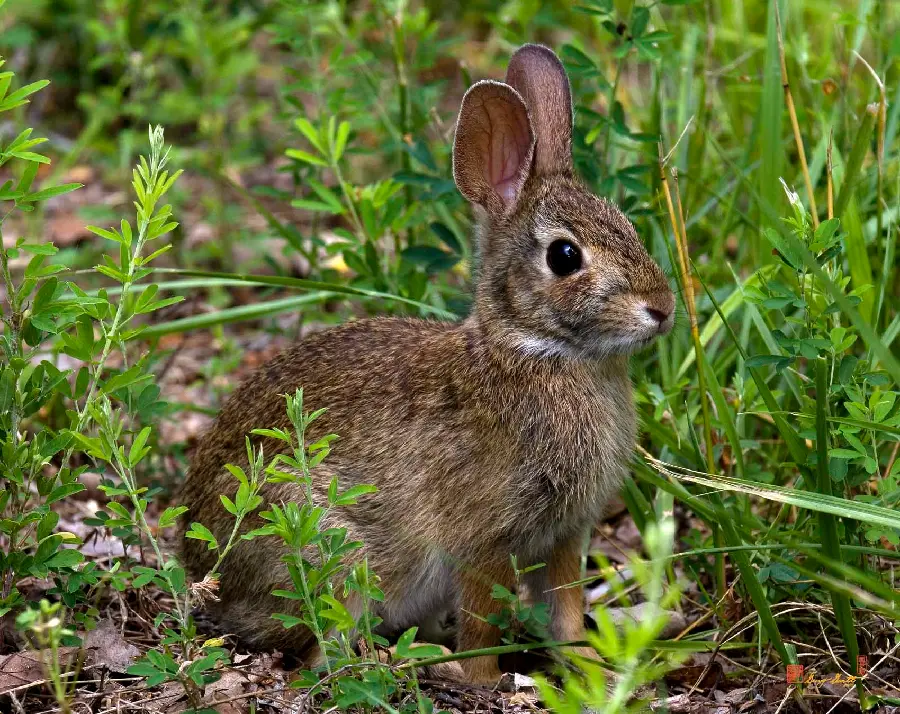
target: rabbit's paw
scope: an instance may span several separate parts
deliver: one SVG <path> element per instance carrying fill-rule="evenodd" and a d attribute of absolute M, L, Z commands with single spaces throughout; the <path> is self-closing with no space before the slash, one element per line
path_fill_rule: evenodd
<path fill-rule="evenodd" d="M 504 682 L 509 678 L 504 678 L 503 674 L 499 668 L 497 657 L 490 657 L 486 656 L 467 659 L 460 662 L 463 673 L 463 682 L 486 687 L 505 689 Z"/>

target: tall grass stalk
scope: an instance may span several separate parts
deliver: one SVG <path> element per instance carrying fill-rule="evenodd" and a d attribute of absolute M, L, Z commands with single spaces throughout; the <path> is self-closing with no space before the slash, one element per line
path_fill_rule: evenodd
<path fill-rule="evenodd" d="M 662 145 L 660 143 L 659 154 L 660 178 L 674 235 L 680 269 L 683 297 L 689 316 L 691 336 L 698 367 L 698 388 L 702 414 L 705 445 L 707 470 L 711 473 L 715 470 L 715 464 L 710 411 L 704 366 L 704 359 L 697 319 L 692 276 L 690 267 L 684 220 L 675 170 L 671 172 L 675 189 L 677 211 L 674 203 Z M 716 553 L 716 584 L 717 600 L 721 602 L 725 595 L 727 587 L 724 556 Z M 723 546 L 721 531 L 715 524 L 711 524 L 716 547 Z"/>
<path fill-rule="evenodd" d="M 828 365 L 824 359 L 818 357 L 815 361 L 816 404 L 816 435 L 817 471 L 816 487 L 819 493 L 832 496 L 832 481 L 828 466 Z M 856 628 L 849 597 L 844 593 L 831 589 L 830 594 L 837 624 L 845 645 L 852 673 L 859 676 L 858 661 L 859 647 L 856 635 Z M 837 519 L 831 514 L 820 512 L 818 518 L 824 555 L 835 562 L 842 563 L 842 557 Z M 862 682 L 857 680 L 856 685 L 860 698 L 864 694 Z"/>
<path fill-rule="evenodd" d="M 807 194 L 813 227 L 817 228 L 819 224 L 813 186 L 807 162 L 805 151 L 787 71 L 783 33 L 780 13 L 777 1 L 774 5 L 776 27 L 776 31 L 782 82 L 785 97 L 785 101 L 791 123 Z"/>
<path fill-rule="evenodd" d="M 833 129 L 829 134 L 829 137 L 826 152 L 827 206 L 827 219 L 831 220 L 834 216 L 834 195 L 833 172 Z"/>

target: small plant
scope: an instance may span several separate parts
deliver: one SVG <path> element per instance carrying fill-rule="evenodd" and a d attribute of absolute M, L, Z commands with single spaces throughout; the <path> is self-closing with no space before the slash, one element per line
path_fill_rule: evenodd
<path fill-rule="evenodd" d="M 73 670 L 71 661 L 64 657 L 60 651 L 63 642 L 73 637 L 74 632 L 65 625 L 65 614 L 61 603 L 51 603 L 43 598 L 37 607 L 23 610 L 16 619 L 16 626 L 25 633 L 40 658 L 45 678 L 53 696 L 62 713 L 67 714 L 72 711 L 71 704 L 77 680 L 77 674 L 80 669 L 80 662 Z"/>
<path fill-rule="evenodd" d="M 221 495 L 222 506 L 235 520 L 227 541 L 221 544 L 210 530 L 198 522 L 192 523 L 185 536 L 208 543 L 208 547 L 219 552 L 216 563 L 204 582 L 215 581 L 219 567 L 239 537 L 248 540 L 266 537 L 278 538 L 285 546 L 284 560 L 290 577 L 290 587 L 272 593 L 296 604 L 290 613 L 272 613 L 285 628 L 306 627 L 314 636 L 324 658 L 320 670 L 304 671 L 292 684 L 316 692 L 327 680 L 327 705 L 345 709 L 355 705 L 384 706 L 416 679 L 411 669 L 410 676 L 386 664 L 389 641 L 374 632 L 381 620 L 372 612 L 372 603 L 384 600 L 376 575 L 369 570 L 367 560 L 357 556 L 362 543 L 347 540 L 346 529 L 326 526 L 330 510 L 351 505 L 376 489 L 370 485 L 357 485 L 341 492 L 336 476 L 330 482 L 326 503 L 317 502 L 312 493 L 311 470 L 321 465 L 330 451 L 330 443 L 338 437 L 331 433 L 313 443 L 307 443 L 306 430 L 324 411 L 304 412 L 302 388 L 286 396 L 287 413 L 294 429 L 254 429 L 252 435 L 287 443 L 290 453 L 279 453 L 264 467 L 263 449 L 255 449 L 247 438 L 248 471 L 232 464 L 225 466 L 239 483 L 235 499 Z M 267 524 L 241 535 L 241 523 L 263 502 L 259 492 L 266 483 L 295 482 L 303 487 L 305 501 L 274 504 L 258 515 Z M 397 657 L 419 659 L 441 655 L 439 646 L 413 645 L 416 627 L 402 634 L 396 648 Z M 355 615 L 347 604 L 351 601 L 359 607 Z"/>
<path fill-rule="evenodd" d="M 538 563 L 520 570 L 516 557 L 511 555 L 511 563 L 516 583 L 516 590 L 512 592 L 500 584 L 492 585 L 492 597 L 502 603 L 501 612 L 487 616 L 484 620 L 499 628 L 503 634 L 501 639 L 508 644 L 524 640 L 539 641 L 549 640 L 548 628 L 550 620 L 549 606 L 545 603 L 532 603 L 524 601 L 519 595 L 524 577 L 527 573 L 543 568 L 546 564 Z"/>
<path fill-rule="evenodd" d="M 83 559 L 79 552 L 61 546 L 81 542 L 74 534 L 56 531 L 59 515 L 50 510 L 51 505 L 83 489 L 75 473 L 63 473 L 49 464 L 72 443 L 69 433 L 56 433 L 34 421 L 34 416 L 58 396 L 72 397 L 67 372 L 59 369 L 49 360 L 37 358 L 55 334 L 65 333 L 83 307 L 76 301 L 62 299 L 67 287 L 55 276 L 66 268 L 46 261 L 57 252 L 52 243 L 32 242 L 20 237 L 11 248 L 3 244 L 3 224 L 14 211 L 31 212 L 39 202 L 81 187 L 75 183 L 38 188 L 34 185 L 40 165 L 50 163 L 50 159 L 34 150 L 47 140 L 32 136 L 33 130 L 28 127 L 7 143 L 0 143 L 0 167 L 18 178 L 5 181 L 0 187 L 0 267 L 5 297 L 2 314 L 3 329 L 0 342 L 0 543 L 0 617 L 25 605 L 16 584 L 27 576 L 65 579 Z M 28 103 L 29 98 L 49 83 L 43 80 L 10 91 L 14 74 L 5 70 L 0 73 L 0 115 Z M 10 263 L 27 258 L 21 281 L 15 284 Z"/>

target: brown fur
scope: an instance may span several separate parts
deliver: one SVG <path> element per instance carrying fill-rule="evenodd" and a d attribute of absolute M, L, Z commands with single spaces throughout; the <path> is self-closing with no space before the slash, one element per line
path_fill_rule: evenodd
<path fill-rule="evenodd" d="M 237 483 L 222 467 L 227 462 L 245 464 L 244 437 L 253 427 L 288 427 L 283 395 L 303 386 L 306 409 L 328 408 L 309 434 L 313 440 L 333 431 L 340 436 L 326 462 L 314 471 L 314 492 L 321 497 L 334 473 L 343 486 L 373 482 L 380 490 L 352 507 L 334 512 L 333 520 L 360 541 L 386 595 L 378 613 L 392 631 L 415 625 L 444 606 L 457 606 L 461 650 L 499 643 L 499 632 L 475 617 L 496 610 L 489 591 L 494 583 L 513 586 L 509 555 L 516 554 L 520 564 L 549 563 L 530 576 L 529 590 L 551 606 L 553 637 L 578 638 L 582 630 L 581 589 L 556 589 L 576 579 L 582 540 L 625 475 L 635 439 L 635 419 L 626 356 L 670 328 L 674 299 L 661 270 L 647 254 L 629 221 L 611 204 L 588 193 L 570 173 L 571 105 L 534 110 L 539 101 L 569 102 L 569 85 L 555 55 L 544 48 L 525 46 L 510 62 L 518 90 L 496 82 L 476 84 L 463 99 L 454 151 L 454 174 L 461 191 L 480 207 L 480 264 L 472 316 L 458 324 L 406 319 L 378 319 L 355 322 L 305 339 L 260 369 L 234 393 L 199 447 L 182 494 L 190 515 L 224 539 L 234 522 L 220 505 L 219 494 L 233 494 Z M 230 629 L 252 644 L 310 654 L 313 638 L 301 628 L 286 630 L 268 615 L 289 610 L 291 602 L 269 594 L 288 583 L 281 547 L 271 538 L 240 542 L 223 563 L 220 596 L 215 612 Z M 559 236 L 576 242 L 585 258 L 582 270 L 560 278 L 547 268 L 546 246 Z M 182 554 L 192 576 L 201 578 L 216 560 L 204 543 L 185 539 Z M 466 680 L 491 683 L 500 675 L 495 657 L 462 660 Z M 268 502 L 300 500 L 294 485 L 273 484 L 263 493 Z M 659 325 L 646 315 L 648 307 L 667 316 Z M 265 441 L 267 459 L 274 455 L 277 443 Z"/>

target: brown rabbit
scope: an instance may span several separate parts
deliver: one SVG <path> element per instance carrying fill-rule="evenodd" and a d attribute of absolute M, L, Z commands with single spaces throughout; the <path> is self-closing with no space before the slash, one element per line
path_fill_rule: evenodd
<path fill-rule="evenodd" d="M 333 432 L 340 436 L 326 462 L 314 470 L 314 492 L 323 494 L 334 473 L 344 488 L 363 482 L 377 485 L 378 491 L 336 514 L 353 539 L 360 540 L 386 595 L 377 612 L 391 631 L 405 628 L 448 606 L 458 608 L 458 650 L 498 645 L 501 632 L 477 617 L 498 611 L 491 584 L 514 586 L 509 554 L 516 554 L 520 566 L 547 563 L 528 575 L 527 590 L 551 608 L 550 636 L 563 640 L 582 637 L 583 609 L 581 588 L 558 588 L 578 579 L 583 539 L 626 474 L 637 433 L 627 356 L 671 329 L 675 300 L 662 271 L 647 253 L 630 222 L 614 205 L 588 192 L 574 176 L 571 153 L 572 107 L 568 79 L 557 55 L 543 46 L 525 45 L 512 56 L 505 83 L 481 80 L 466 93 L 459 115 L 453 151 L 455 182 L 477 212 L 480 262 L 472 314 L 459 324 L 395 318 L 358 321 L 306 338 L 257 371 L 231 397 L 197 451 L 182 495 L 191 515 L 224 539 L 234 522 L 220 505 L 219 494 L 234 494 L 236 482 L 222 467 L 226 462 L 245 463 L 244 438 L 254 427 L 288 427 L 283 395 L 303 386 L 305 407 L 328 410 L 315 424 L 311 439 Z M 222 564 L 220 599 L 213 614 L 250 644 L 308 654 L 315 642 L 302 628 L 284 629 L 269 613 L 289 609 L 291 602 L 269 594 L 289 582 L 279 546 L 269 538 L 239 543 Z M 490 684 L 501 677 L 496 656 L 461 660 L 465 679 Z M 183 556 L 190 573 L 199 578 L 213 565 L 215 556 L 202 542 L 184 540 Z M 268 503 L 303 499 L 293 484 L 276 484 L 263 493 Z M 278 447 L 266 442 L 267 458 Z"/>

